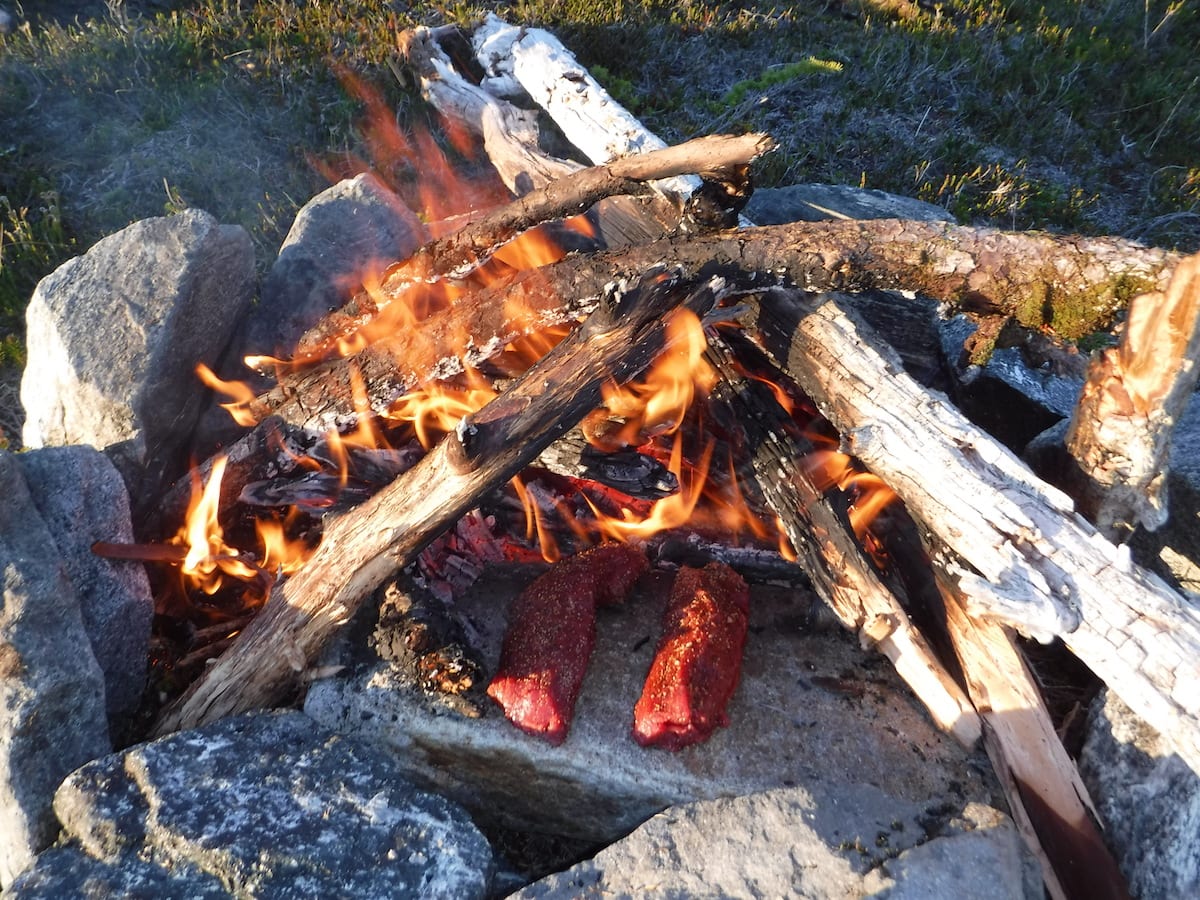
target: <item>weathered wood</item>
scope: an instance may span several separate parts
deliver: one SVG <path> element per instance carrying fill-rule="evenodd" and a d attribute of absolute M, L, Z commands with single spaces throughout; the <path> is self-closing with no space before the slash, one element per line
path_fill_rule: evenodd
<path fill-rule="evenodd" d="M 609 379 L 627 380 L 646 366 L 663 343 L 663 315 L 681 303 L 702 314 L 715 300 L 716 283 L 686 293 L 668 280 L 648 277 L 645 289 L 612 295 L 587 321 L 495 400 L 465 419 L 420 462 L 364 504 L 328 521 L 321 544 L 302 570 L 274 587 L 263 611 L 226 652 L 156 724 L 158 734 L 199 725 L 236 713 L 283 701 L 326 641 L 385 579 L 412 560 L 419 551 L 476 504 L 481 495 L 507 481 L 555 439 L 600 403 L 600 386 Z"/>
<path fill-rule="evenodd" d="M 711 135 L 637 156 L 577 170 L 545 185 L 540 184 L 519 198 L 468 222 L 462 227 L 421 247 L 411 258 L 394 263 L 383 273 L 378 290 L 360 292 L 341 310 L 333 312 L 301 338 L 292 363 L 324 359 L 338 340 L 344 340 L 412 286 L 441 278 L 464 279 L 490 259 L 496 250 L 525 230 L 583 213 L 601 200 L 618 194 L 633 195 L 647 191 L 647 181 L 683 172 L 716 173 L 744 167 L 774 147 L 769 137 L 761 134 Z"/>
<path fill-rule="evenodd" d="M 831 295 L 812 301 L 796 293 L 775 292 L 763 299 L 754 324 L 767 350 L 791 374 L 843 436 L 845 447 L 895 490 L 913 516 L 934 532 L 956 557 L 945 565 L 970 603 L 968 614 L 998 619 L 1045 640 L 1056 635 L 1144 720 L 1170 740 L 1183 761 L 1200 773 L 1200 621 L 1200 611 L 1154 575 L 1132 564 L 1126 550 L 1114 546 L 1074 513 L 1070 498 L 1036 478 L 1012 453 L 970 423 L 942 396 L 926 390 L 907 376 L 895 355 L 880 351 Z"/>
<path fill-rule="evenodd" d="M 1070 479 L 1069 488 L 1082 513 L 1110 539 L 1125 539 L 1139 524 L 1154 531 L 1167 521 L 1166 472 L 1173 425 L 1183 413 L 1200 377 L 1200 254 L 1181 261 L 1166 289 L 1137 296 L 1130 304 L 1124 331 L 1117 346 L 1096 355 L 1067 432 L 1066 449 L 1077 464 L 1078 477 Z"/>
<path fill-rule="evenodd" d="M 937 725 L 969 748 L 980 738 L 980 723 L 969 700 L 911 621 L 895 594 L 886 586 L 865 558 L 845 520 L 833 508 L 803 462 L 815 450 L 792 426 L 765 386 L 739 375 L 732 351 L 718 335 L 710 335 L 706 356 L 722 377 L 710 396 L 710 403 L 726 405 L 745 433 L 746 446 L 739 449 L 752 463 L 761 492 L 781 524 L 817 594 L 829 605 L 843 625 L 858 635 L 864 646 L 874 647 L 890 659 L 901 676 L 927 708 Z"/>

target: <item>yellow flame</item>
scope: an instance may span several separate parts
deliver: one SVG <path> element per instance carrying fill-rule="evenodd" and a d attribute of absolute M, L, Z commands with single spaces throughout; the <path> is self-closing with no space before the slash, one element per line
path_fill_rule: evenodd
<path fill-rule="evenodd" d="M 438 383 L 431 383 L 405 395 L 397 400 L 388 411 L 387 418 L 394 422 L 410 422 L 421 445 L 428 449 L 443 435 L 454 429 L 463 417 L 477 411 L 498 395 L 484 376 L 474 369 L 468 369 L 464 376 L 466 385 L 460 388 Z"/>

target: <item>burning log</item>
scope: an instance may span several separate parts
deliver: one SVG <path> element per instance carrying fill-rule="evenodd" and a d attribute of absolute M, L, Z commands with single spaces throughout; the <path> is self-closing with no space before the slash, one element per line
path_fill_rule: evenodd
<path fill-rule="evenodd" d="M 708 357 L 723 377 L 712 398 L 731 407 L 731 415 L 745 432 L 745 452 L 754 466 L 760 488 L 779 521 L 816 591 L 846 627 L 858 634 L 865 645 L 873 645 L 891 660 L 899 673 L 925 705 L 936 723 L 968 747 L 980 737 L 980 724 L 971 703 L 911 621 L 899 599 L 868 563 L 847 524 L 832 506 L 805 463 L 816 449 L 796 431 L 765 385 L 739 375 L 732 352 L 720 335 L 710 335 Z"/>
<path fill-rule="evenodd" d="M 1166 466 L 1172 428 L 1184 410 L 1200 373 L 1200 256 L 1192 256 L 1179 263 L 1165 292 L 1143 293 L 1131 302 L 1123 335 L 1117 347 L 1103 352 L 1094 360 L 1079 403 L 1067 429 L 1066 446 L 1077 467 L 1066 472 L 1066 485 L 1082 512 L 1102 533 L 1114 540 L 1126 537 L 1139 523 L 1153 532 L 1167 521 Z"/>
<path fill-rule="evenodd" d="M 508 481 L 555 439 L 599 404 L 601 385 L 609 379 L 627 380 L 647 365 L 663 344 L 663 315 L 680 305 L 702 313 L 717 300 L 718 282 L 684 293 L 672 279 L 648 276 L 641 289 L 611 294 L 588 320 L 496 399 L 465 419 L 422 460 L 365 503 L 329 521 L 317 552 L 297 574 L 275 586 L 262 612 L 225 653 L 156 724 L 159 734 L 216 720 L 227 715 L 276 703 L 288 694 L 327 639 L 390 574 L 408 564 L 423 547 L 476 504 L 481 494 Z"/>
<path fill-rule="evenodd" d="M 1147 722 L 1169 739 L 1187 765 L 1200 772 L 1200 694 L 1193 688 L 1200 678 L 1200 613 L 1156 576 L 1130 563 L 1127 551 L 1113 546 L 1075 514 L 1070 499 L 1032 475 L 1016 457 L 970 423 L 944 399 L 924 389 L 905 374 L 898 359 L 876 349 L 833 296 L 811 301 L 794 293 L 776 292 L 762 299 L 754 324 L 766 349 L 799 384 L 843 435 L 845 447 L 894 488 L 913 516 L 934 532 L 954 555 L 941 564 L 968 601 L 968 614 L 998 619 L 1041 639 L 1057 636 Z"/>

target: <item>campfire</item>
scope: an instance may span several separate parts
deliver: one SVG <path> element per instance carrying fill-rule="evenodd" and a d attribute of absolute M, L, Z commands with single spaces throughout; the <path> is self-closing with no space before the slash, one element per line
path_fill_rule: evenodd
<path fill-rule="evenodd" d="M 489 564 L 553 566 L 521 602 L 491 694 L 518 726 L 558 742 L 566 735 L 598 604 L 621 600 L 607 579 L 637 575 L 669 535 L 684 529 L 705 546 L 714 567 L 681 569 L 653 671 L 635 716 L 638 741 L 670 749 L 705 739 L 726 715 L 745 631 L 745 584 L 734 570 L 763 555 L 803 573 L 842 623 L 889 658 L 940 726 L 968 745 L 982 737 L 1056 897 L 1072 861 L 1091 859 L 1097 880 L 1120 883 L 1019 649 L 1015 634 L 1061 640 L 1200 769 L 1197 696 L 1200 616 L 1075 513 L 1070 497 L 1042 482 L 941 398 L 918 385 L 837 291 L 909 290 L 993 316 L 1083 293 L 1114 307 L 1133 283 L 1139 292 L 1122 345 L 1096 367 L 1069 439 L 1080 506 L 1110 537 L 1161 512 L 1156 483 L 1172 411 L 1196 381 L 1179 366 L 1145 360 L 1168 347 L 1176 360 L 1196 355 L 1196 262 L 1111 239 L 1057 238 L 900 221 L 737 227 L 754 161 L 772 147 L 767 135 L 714 136 L 655 150 L 650 137 L 581 70 L 572 69 L 579 95 L 544 101 L 567 138 L 596 163 L 591 168 L 546 156 L 530 138 L 529 120 L 457 73 L 439 44 L 448 31 L 406 33 L 401 48 L 426 97 L 445 114 L 460 152 L 475 132 L 503 183 L 462 180 L 430 137 L 401 135 L 363 84 L 376 152 L 421 162 L 427 243 L 411 257 L 363 274 L 351 300 L 305 333 L 290 358 L 248 358 L 259 387 L 200 369 L 246 434 L 193 468 L 159 504 L 157 539 L 136 545 L 97 545 L 96 552 L 153 561 L 157 574 L 163 663 L 190 687 L 157 721 L 160 734 L 281 702 L 304 678 L 329 638 L 399 570 L 410 567 L 449 600 Z M 492 20 L 474 36 L 496 79 L 518 80 L 530 96 L 543 97 L 538 40 Z M 1108 448 L 1116 422 L 1132 423 L 1152 439 L 1127 456 L 1152 474 L 1139 482 Z M 565 680 L 530 688 L 530 653 L 554 657 L 556 635 L 572 647 L 550 667 Z M 691 692 L 681 714 L 670 692 Z"/>

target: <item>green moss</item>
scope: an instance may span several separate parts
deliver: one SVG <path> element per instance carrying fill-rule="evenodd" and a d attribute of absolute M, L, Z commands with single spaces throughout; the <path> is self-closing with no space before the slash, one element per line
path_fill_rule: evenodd
<path fill-rule="evenodd" d="M 721 103 L 727 106 L 738 106 L 745 100 L 748 94 L 764 92 L 774 86 L 788 83 L 808 74 L 818 74 L 841 73 L 844 64 L 836 61 L 823 60 L 809 55 L 807 59 L 791 63 L 775 68 L 765 70 L 758 77 L 736 82 L 723 97 Z"/>

